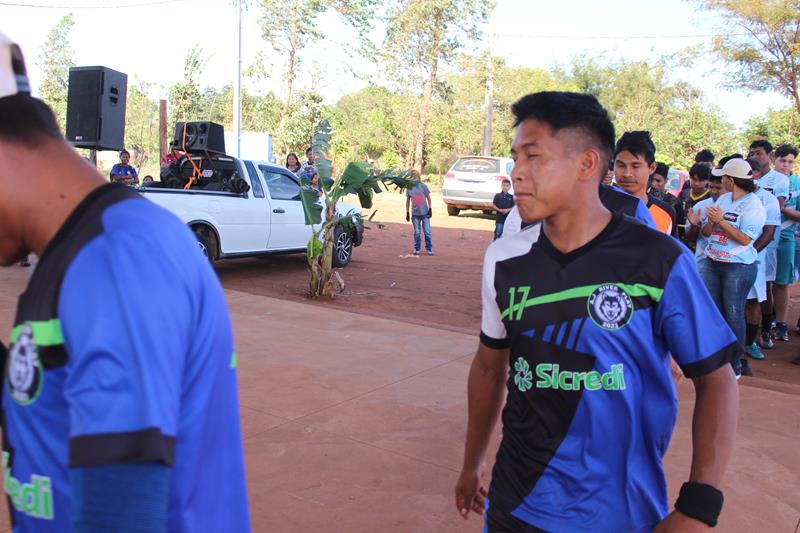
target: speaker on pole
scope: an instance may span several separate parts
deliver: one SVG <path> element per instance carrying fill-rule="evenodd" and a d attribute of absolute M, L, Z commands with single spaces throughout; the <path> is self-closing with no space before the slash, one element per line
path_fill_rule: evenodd
<path fill-rule="evenodd" d="M 77 147 L 99 150 L 120 150 L 124 148 L 124 141 L 127 83 L 127 75 L 105 67 L 70 67 L 69 75 L 66 132 L 67 140 Z"/>

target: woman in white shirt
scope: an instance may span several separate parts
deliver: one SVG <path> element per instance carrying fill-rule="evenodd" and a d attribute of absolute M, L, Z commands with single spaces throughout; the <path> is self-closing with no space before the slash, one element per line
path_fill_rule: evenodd
<path fill-rule="evenodd" d="M 752 167 L 743 159 L 731 159 L 720 169 L 711 170 L 713 175 L 723 177 L 723 184 L 728 193 L 724 194 L 712 205 L 705 208 L 701 232 L 708 239 L 704 253 L 709 260 L 698 264 L 700 274 L 722 314 L 742 345 L 744 355 L 745 329 L 745 306 L 747 294 L 755 282 L 757 271 L 757 253 L 753 245 L 755 239 L 761 234 L 766 218 L 765 209 L 760 199 L 753 192 L 756 186 L 752 176 Z M 742 363 L 741 359 L 731 362 L 737 377 L 741 374 Z"/>

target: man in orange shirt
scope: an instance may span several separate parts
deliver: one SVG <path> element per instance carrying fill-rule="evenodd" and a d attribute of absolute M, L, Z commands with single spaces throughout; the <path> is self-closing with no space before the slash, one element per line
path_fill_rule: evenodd
<path fill-rule="evenodd" d="M 677 236 L 676 214 L 674 209 L 665 202 L 647 194 L 647 188 L 650 175 L 656 171 L 655 146 L 648 131 L 631 131 L 623 134 L 617 142 L 614 154 L 614 172 L 617 185 L 626 192 L 641 199 L 647 206 L 656 224 L 656 228 L 664 233 Z"/>

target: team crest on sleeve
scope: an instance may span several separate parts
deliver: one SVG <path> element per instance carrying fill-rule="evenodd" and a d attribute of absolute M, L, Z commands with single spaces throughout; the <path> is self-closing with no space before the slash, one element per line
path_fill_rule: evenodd
<path fill-rule="evenodd" d="M 21 405 L 29 405 L 37 399 L 43 384 L 43 370 L 37 347 L 34 340 L 33 329 L 29 324 L 24 324 L 18 338 L 9 351 L 6 373 L 6 379 L 10 394 L 14 401 Z"/>
<path fill-rule="evenodd" d="M 632 300 L 622 287 L 614 284 L 608 284 L 600 286 L 592 292 L 587 302 L 588 312 L 593 322 L 600 327 L 607 330 L 617 330 L 627 325 L 631 318 L 634 310 Z"/>

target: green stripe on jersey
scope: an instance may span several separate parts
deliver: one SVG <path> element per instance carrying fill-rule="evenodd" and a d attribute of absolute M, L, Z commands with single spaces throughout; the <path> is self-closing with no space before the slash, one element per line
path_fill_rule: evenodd
<path fill-rule="evenodd" d="M 21 332 L 26 325 L 30 326 L 33 330 L 34 342 L 41 347 L 60 345 L 64 343 L 60 321 L 58 318 L 45 321 L 28 321 L 13 328 L 10 339 L 10 343 L 14 343 L 19 337 Z"/>
<path fill-rule="evenodd" d="M 230 365 L 230 368 L 234 369 L 238 367 L 238 364 L 237 355 L 235 351 L 232 354 Z"/>
<path fill-rule="evenodd" d="M 514 304 L 514 298 L 511 299 L 509 308 L 502 312 L 501 319 L 508 317 L 516 312 L 516 319 L 520 320 L 523 309 L 535 306 L 578 298 L 588 298 L 595 290 L 604 285 L 615 285 L 623 289 L 631 298 L 647 296 L 654 302 L 658 303 L 662 297 L 664 289 L 642 284 L 602 283 L 603 284 L 588 285 L 527 299 L 528 287 L 523 287 L 520 289 L 525 289 L 523 299 L 518 303 Z M 512 287 L 511 291 L 516 290 Z"/>

